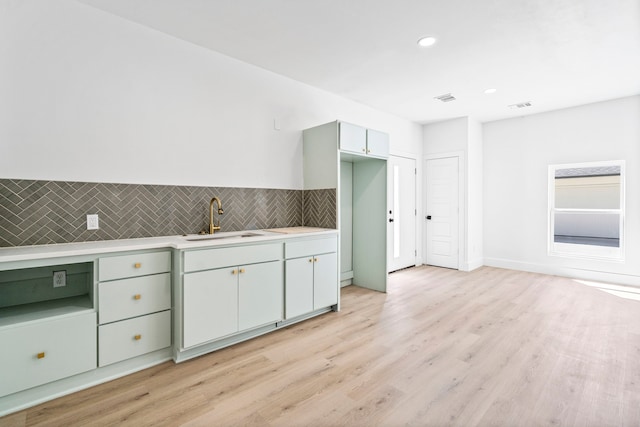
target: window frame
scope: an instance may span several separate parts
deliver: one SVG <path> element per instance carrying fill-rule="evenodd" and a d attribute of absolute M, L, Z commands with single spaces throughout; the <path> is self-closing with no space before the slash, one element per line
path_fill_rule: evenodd
<path fill-rule="evenodd" d="M 566 257 L 618 262 L 624 262 L 625 256 L 625 202 L 626 196 L 625 181 L 625 160 L 611 160 L 603 161 L 548 165 L 548 218 L 547 225 L 548 255 L 556 257 Z M 600 167 L 615 166 L 620 167 L 620 204 L 619 209 L 591 209 L 555 208 L 556 171 L 560 169 Z M 555 242 L 555 212 L 590 213 L 597 212 L 605 214 L 619 215 L 619 247 L 600 246 L 576 243 Z"/>

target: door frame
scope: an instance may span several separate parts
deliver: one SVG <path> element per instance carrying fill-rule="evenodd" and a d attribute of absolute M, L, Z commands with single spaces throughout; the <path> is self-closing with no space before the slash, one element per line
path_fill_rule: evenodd
<path fill-rule="evenodd" d="M 424 258 L 423 262 L 426 266 L 426 259 L 428 239 L 426 223 L 427 207 L 427 167 L 428 161 L 433 160 L 455 157 L 458 159 L 458 204 L 459 208 L 458 215 L 458 270 L 463 271 L 464 269 L 466 248 L 465 244 L 466 238 L 466 217 L 467 213 L 465 199 L 466 201 L 466 169 L 465 164 L 466 160 L 464 151 L 447 152 L 430 154 L 424 155 L 423 171 L 423 217 L 423 250 Z"/>
<path fill-rule="evenodd" d="M 414 175 L 414 195 L 413 193 L 414 208 L 416 212 L 414 216 L 414 228 L 415 232 L 414 237 L 414 247 L 415 251 L 414 256 L 414 265 L 417 266 L 422 263 L 418 251 L 418 237 L 419 233 L 418 210 L 419 198 L 418 200 L 419 184 L 418 174 L 419 158 L 408 154 L 399 154 L 390 153 L 389 158 L 393 157 L 406 159 L 414 161 L 414 166 L 415 170 Z M 393 249 L 393 241 L 387 240 L 387 257 L 389 260 L 389 253 L 392 253 Z M 387 173 L 388 175 L 391 169 L 388 166 Z M 389 227 L 388 218 L 387 214 L 387 227 Z M 387 193 L 389 193 L 390 189 L 387 189 Z M 389 265 L 387 265 L 387 270 L 389 270 Z M 387 207 L 387 213 L 388 211 L 388 205 Z"/>

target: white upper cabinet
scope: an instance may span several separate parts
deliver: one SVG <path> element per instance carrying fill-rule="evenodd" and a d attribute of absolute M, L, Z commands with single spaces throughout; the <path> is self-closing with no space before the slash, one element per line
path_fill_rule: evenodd
<path fill-rule="evenodd" d="M 387 158 L 389 155 L 389 135 L 382 132 L 358 126 L 349 123 L 339 122 L 339 147 L 340 151 L 366 156 L 381 158 Z"/>
<path fill-rule="evenodd" d="M 374 157 L 384 158 L 388 158 L 389 154 L 389 135 L 383 132 L 367 129 L 367 155 Z"/>
<path fill-rule="evenodd" d="M 339 148 L 343 151 L 347 151 L 363 155 L 366 155 L 367 146 L 367 131 L 365 128 L 348 123 L 340 122 L 339 127 Z"/>

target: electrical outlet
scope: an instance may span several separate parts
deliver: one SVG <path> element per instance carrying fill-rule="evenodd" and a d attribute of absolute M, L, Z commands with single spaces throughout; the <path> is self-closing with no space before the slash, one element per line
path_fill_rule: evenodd
<path fill-rule="evenodd" d="M 54 288 L 58 287 L 62 287 L 66 286 L 66 270 L 62 270 L 64 271 L 54 271 L 53 274 L 53 286 Z"/>
<path fill-rule="evenodd" d="M 98 214 L 90 214 L 88 215 L 87 216 L 87 230 L 95 230 L 99 229 L 99 218 Z"/>

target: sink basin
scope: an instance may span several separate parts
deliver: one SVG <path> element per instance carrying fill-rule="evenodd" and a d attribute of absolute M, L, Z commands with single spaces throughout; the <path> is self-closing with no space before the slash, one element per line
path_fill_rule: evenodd
<path fill-rule="evenodd" d="M 203 235 L 192 235 L 184 236 L 185 241 L 200 241 L 217 240 L 235 238 L 245 238 L 263 236 L 269 234 L 264 232 L 256 231 L 241 231 L 239 232 L 223 232 L 212 235 L 207 234 Z"/>

